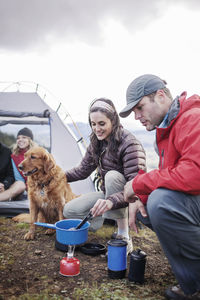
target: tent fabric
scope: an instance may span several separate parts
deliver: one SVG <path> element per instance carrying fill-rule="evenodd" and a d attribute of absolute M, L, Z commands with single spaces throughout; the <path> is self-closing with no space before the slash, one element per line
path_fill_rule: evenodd
<path fill-rule="evenodd" d="M 0 216 L 9 217 L 13 217 L 21 213 L 29 213 L 29 201 L 27 198 L 26 200 L 14 201 L 4 201 L 0 202 Z"/>
<path fill-rule="evenodd" d="M 0 92 L 0 132 L 1 130 L 1 126 L 8 124 L 50 124 L 50 144 L 51 152 L 58 165 L 65 171 L 79 164 L 83 155 L 83 150 L 68 126 L 62 122 L 57 112 L 52 109 L 37 93 L 22 92 L 16 91 L 18 92 Z M 78 195 L 96 190 L 90 177 L 84 180 L 76 182 L 70 184 L 74 193 Z M 8 207 L 12 208 L 12 212 L 18 208 L 20 208 L 21 203 L 23 202 L 24 204 L 21 208 L 23 212 L 25 208 L 24 206 L 25 202 L 22 201 L 13 201 L 9 202 L 0 203 L 0 214 L 3 214 L 3 210 Z M 26 204 L 26 210 L 28 210 L 28 201 Z"/>
<path fill-rule="evenodd" d="M 11 116 L 24 118 L 23 117 L 31 116 L 44 117 L 45 117 L 46 111 L 46 109 L 44 113 L 39 113 L 33 112 L 35 113 L 29 112 L 18 112 L 8 111 L 0 110 L 0 114 L 1 116 L 5 116 L 9 117 Z"/>

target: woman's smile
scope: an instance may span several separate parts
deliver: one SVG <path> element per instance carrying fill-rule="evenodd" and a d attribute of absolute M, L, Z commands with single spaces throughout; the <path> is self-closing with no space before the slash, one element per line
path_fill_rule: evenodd
<path fill-rule="evenodd" d="M 112 131 L 112 124 L 111 120 L 103 113 L 98 111 L 97 112 L 93 112 L 90 114 L 91 126 L 93 131 L 97 137 L 98 140 L 101 140 L 108 139 Z"/>

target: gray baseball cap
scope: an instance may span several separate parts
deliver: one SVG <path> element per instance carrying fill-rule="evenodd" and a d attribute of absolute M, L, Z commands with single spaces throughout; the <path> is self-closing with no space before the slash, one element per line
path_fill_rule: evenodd
<path fill-rule="evenodd" d="M 133 108 L 143 97 L 148 95 L 160 89 L 162 89 L 166 86 L 164 81 L 157 76 L 149 74 L 145 74 L 136 78 L 136 79 L 131 82 L 127 89 L 126 95 L 126 99 L 127 103 L 126 107 L 119 113 L 120 117 L 124 118 L 128 116 L 131 112 Z"/>

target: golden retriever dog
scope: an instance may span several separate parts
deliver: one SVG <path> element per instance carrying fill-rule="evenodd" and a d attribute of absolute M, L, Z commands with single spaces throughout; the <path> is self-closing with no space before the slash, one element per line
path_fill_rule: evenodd
<path fill-rule="evenodd" d="M 35 233 L 35 222 L 40 221 L 48 223 L 54 223 L 59 220 L 63 220 L 63 208 L 65 203 L 76 197 L 77 197 L 72 191 L 70 186 L 67 181 L 64 171 L 56 164 L 54 159 L 52 155 L 45 149 L 41 147 L 35 147 L 28 150 L 25 154 L 25 159 L 20 163 L 19 168 L 27 178 L 27 182 L 28 196 L 30 203 L 30 227 L 29 232 L 25 234 L 24 239 L 29 240 L 34 239 Z M 56 231 L 52 229 L 48 229 L 45 234 L 50 234 Z M 14 221 L 19 221 L 19 220 L 17 215 L 14 219 Z"/>

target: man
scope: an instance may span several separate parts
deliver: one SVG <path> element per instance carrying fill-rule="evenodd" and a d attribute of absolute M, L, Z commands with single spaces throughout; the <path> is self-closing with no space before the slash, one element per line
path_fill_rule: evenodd
<path fill-rule="evenodd" d="M 200 96 L 194 95 L 187 99 L 185 92 L 173 100 L 170 91 L 166 86 L 166 82 L 156 76 L 149 74 L 145 74 L 132 81 L 127 90 L 127 105 L 120 113 L 120 117 L 126 117 L 133 111 L 135 115 L 135 119 L 140 121 L 146 128 L 149 131 L 156 129 L 156 150 L 159 155 L 159 168 L 151 171 L 147 173 L 141 172 L 132 180 L 125 185 L 124 194 L 125 201 L 129 203 L 129 224 L 137 233 L 137 228 L 135 222 L 137 218 L 155 231 L 174 273 L 179 285 L 168 289 L 165 295 L 167 299 L 200 299 L 200 184 L 199 180 L 200 176 Z"/>

